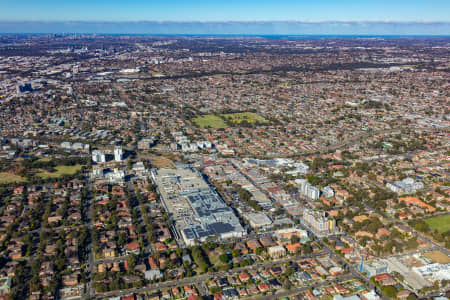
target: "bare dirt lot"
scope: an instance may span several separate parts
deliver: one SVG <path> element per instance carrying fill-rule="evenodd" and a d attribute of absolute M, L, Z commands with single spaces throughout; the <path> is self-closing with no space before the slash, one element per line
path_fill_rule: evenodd
<path fill-rule="evenodd" d="M 151 162 L 152 166 L 152 167 L 159 168 L 171 167 L 175 165 L 174 164 L 173 161 L 163 156 L 155 155 L 150 155 L 149 158 Z"/>
<path fill-rule="evenodd" d="M 424 256 L 434 261 L 435 262 L 442 264 L 445 264 L 450 263 L 450 257 L 440 251 L 432 251 L 425 253 Z"/>

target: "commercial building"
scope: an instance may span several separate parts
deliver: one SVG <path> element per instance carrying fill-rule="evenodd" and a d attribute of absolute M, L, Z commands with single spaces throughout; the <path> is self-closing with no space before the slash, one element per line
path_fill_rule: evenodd
<path fill-rule="evenodd" d="M 333 297 L 333 300 L 359 300 L 361 299 L 358 295 L 344 296 L 343 296 L 339 294 Z"/>
<path fill-rule="evenodd" d="M 253 199 L 259 203 L 257 204 L 263 208 L 268 209 L 272 207 L 273 205 L 272 201 L 263 193 L 261 191 L 257 190 L 255 192 L 254 190 L 250 191 L 251 194 Z"/>
<path fill-rule="evenodd" d="M 327 213 L 323 211 L 317 211 L 306 209 L 303 214 L 302 223 L 306 225 L 313 231 L 318 235 L 321 236 L 333 233 L 336 231 L 336 222 L 333 218 L 329 217 Z"/>
<path fill-rule="evenodd" d="M 376 292 L 375 290 L 371 290 L 366 292 L 365 292 L 361 294 L 361 299 L 364 300 L 378 300 L 382 299 Z"/>
<path fill-rule="evenodd" d="M 114 172 L 109 172 L 105 174 L 104 175 L 105 179 L 111 183 L 114 183 L 123 182 L 126 176 L 125 171 L 117 168 L 116 168 L 112 171 Z"/>
<path fill-rule="evenodd" d="M 424 184 L 422 182 L 416 181 L 412 178 L 408 177 L 400 181 L 390 182 L 386 184 L 386 187 L 392 191 L 399 194 L 412 194 L 419 190 L 424 188 Z"/>
<path fill-rule="evenodd" d="M 233 212 L 224 202 L 214 189 L 204 180 L 199 172 L 188 166 L 178 166 L 175 168 L 152 169 L 151 175 L 154 182 L 157 186 L 163 205 L 174 225 L 178 238 L 182 238 L 187 245 L 194 245 L 196 241 L 203 242 L 209 237 L 216 237 L 220 239 L 235 238 L 239 238 L 247 234 L 246 232 Z"/>
<path fill-rule="evenodd" d="M 154 140 L 150 138 L 145 138 L 137 142 L 137 148 L 140 150 L 149 150 L 152 146 L 154 144 Z"/>
<path fill-rule="evenodd" d="M 423 278 L 428 279 L 433 282 L 433 281 L 440 280 L 450 280 L 450 264 L 446 264 L 432 263 L 434 264 L 429 264 L 424 266 L 418 267 L 413 267 L 412 269 Z"/>
<path fill-rule="evenodd" d="M 286 243 L 290 243 L 292 236 L 295 236 L 303 240 L 308 239 L 308 232 L 305 230 L 298 228 L 296 228 L 292 227 L 294 228 L 281 229 L 274 232 L 274 237 L 277 239 L 279 243 L 285 244 Z"/>
<path fill-rule="evenodd" d="M 256 229 L 259 228 L 267 226 L 270 226 L 272 223 L 272 221 L 266 214 L 262 213 L 251 213 L 247 215 L 247 218 L 251 226 Z"/>
<path fill-rule="evenodd" d="M 388 257 L 385 261 L 388 265 L 388 272 L 396 272 L 400 274 L 404 277 L 404 282 L 415 291 L 418 291 L 424 288 L 432 285 L 432 283 L 428 280 L 407 266 L 399 259 L 395 257 Z"/>
<path fill-rule="evenodd" d="M 369 278 L 375 276 L 379 274 L 388 272 L 388 265 L 386 262 L 382 261 L 371 261 L 369 262 L 364 262 L 362 266 L 362 270 L 361 271 L 366 273 Z"/>

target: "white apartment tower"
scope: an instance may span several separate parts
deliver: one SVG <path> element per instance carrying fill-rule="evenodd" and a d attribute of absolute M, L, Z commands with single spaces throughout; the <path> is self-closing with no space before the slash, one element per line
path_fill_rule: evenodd
<path fill-rule="evenodd" d="M 121 147 L 120 146 L 116 146 L 114 150 L 114 155 L 115 161 L 122 161 L 123 159 L 123 151 Z"/>
<path fill-rule="evenodd" d="M 106 157 L 104 151 L 100 150 L 93 150 L 92 153 L 92 158 L 93 162 L 99 163 L 103 163 L 106 162 Z"/>

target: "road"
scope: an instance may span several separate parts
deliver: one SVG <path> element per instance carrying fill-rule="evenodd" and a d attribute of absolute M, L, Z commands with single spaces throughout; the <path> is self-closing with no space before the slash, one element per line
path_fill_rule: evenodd
<path fill-rule="evenodd" d="M 414 235 L 420 238 L 429 244 L 433 246 L 433 248 L 437 248 L 448 256 L 450 256 L 450 250 L 449 250 L 443 246 L 435 242 L 429 238 L 425 236 L 411 227 L 404 221 L 393 217 L 389 214 L 386 214 L 386 219 L 393 223 L 399 223 L 410 228 L 413 234 Z M 382 187 L 378 182 L 370 182 L 380 188 L 384 189 L 383 185 Z M 444 213 L 434 215 L 436 216 L 441 215 L 446 215 L 450 213 L 446 212 Z M 366 202 L 366 207 L 371 209 L 375 211 L 376 210 L 372 207 L 368 206 Z M 422 218 L 417 218 L 420 219 L 428 218 L 429 217 L 424 217 Z M 431 217 L 433 216 L 428 216 Z"/>
<path fill-rule="evenodd" d="M 376 287 L 362 274 L 353 266 L 347 263 L 347 261 L 341 257 L 335 254 L 335 252 L 319 239 L 316 241 L 327 251 L 330 256 L 335 258 L 338 261 L 344 266 L 346 266 L 354 277 L 359 279 L 365 283 L 369 288 L 376 290 Z M 257 188 L 266 195 L 273 201 L 274 200 L 266 191 L 262 189 L 246 174 L 237 166 L 233 160 L 231 160 L 232 165 Z M 302 228 L 308 232 L 310 236 L 316 236 L 310 229 L 303 225 L 299 224 Z M 382 295 L 383 300 L 389 300 L 389 298 L 384 295 Z"/>
<path fill-rule="evenodd" d="M 393 223 L 399 223 L 411 229 L 412 234 L 420 238 L 432 246 L 433 249 L 437 249 L 444 253 L 448 256 L 450 256 L 450 250 L 439 244 L 417 231 L 404 221 L 400 219 L 393 218 L 389 213 L 385 214 L 386 219 Z M 429 216 L 417 218 L 418 220 L 429 218 L 435 216 L 439 216 L 446 215 L 450 214 L 449 212 L 442 212 L 444 213 L 440 213 Z M 371 185 L 377 187 L 381 189 L 385 189 L 385 187 L 379 183 L 375 181 L 372 180 L 368 183 Z M 366 203 L 365 202 L 365 206 L 370 209 L 374 211 L 376 211 L 376 209 L 370 206 Z"/>
<path fill-rule="evenodd" d="M 448 211 L 443 211 L 445 212 L 435 213 L 430 216 L 428 216 L 416 217 L 415 220 L 421 220 L 428 219 L 428 218 L 441 216 L 450 215 L 450 212 Z"/>
<path fill-rule="evenodd" d="M 376 290 L 380 294 L 383 300 L 389 300 L 390 298 L 381 293 L 382 292 L 376 289 L 375 285 L 371 283 L 367 277 L 361 273 L 354 266 L 348 263 L 345 259 L 338 255 L 326 244 L 320 239 L 316 239 L 316 240 L 320 245 L 321 247 L 327 251 L 330 256 L 331 257 L 340 262 L 344 267 L 344 269 L 349 270 L 354 278 L 357 278 L 363 282 L 371 289 L 372 289 Z M 302 224 L 301 223 L 298 225 L 308 232 L 310 236 L 315 236 L 313 232 L 308 228 Z"/>
<path fill-rule="evenodd" d="M 131 293 L 140 293 L 149 292 L 162 289 L 167 289 L 173 287 L 185 285 L 199 284 L 207 280 L 239 273 L 245 271 L 249 272 L 255 270 L 263 268 L 269 268 L 273 266 L 282 264 L 289 261 L 307 259 L 327 254 L 323 250 L 321 252 L 315 253 L 308 255 L 287 257 L 279 260 L 268 262 L 263 263 L 259 263 L 249 266 L 237 268 L 227 271 L 228 272 L 223 271 L 211 273 L 203 274 L 198 276 L 190 277 L 179 280 L 175 280 L 158 283 L 153 284 L 143 288 L 109 292 L 103 293 L 96 293 L 96 298 L 109 297 L 114 297 L 127 295 Z"/>
<path fill-rule="evenodd" d="M 234 159 L 231 159 L 229 160 L 233 167 L 252 184 L 261 192 L 269 198 L 272 202 L 276 203 L 276 200 L 265 190 L 261 188 L 260 187 L 252 178 L 242 171 L 240 166 L 238 165 Z"/>
<path fill-rule="evenodd" d="M 413 236 L 415 235 L 416 236 L 420 238 L 433 247 L 414 251 L 413 253 L 417 252 L 418 253 L 426 252 L 432 250 L 439 250 L 444 253 L 448 256 L 450 256 L 450 251 L 446 248 L 441 245 L 438 244 L 409 226 L 407 223 L 399 219 L 397 219 L 388 214 L 385 215 L 385 216 L 387 220 L 388 220 L 393 223 L 399 223 L 411 229 Z M 395 257 L 407 255 L 408 254 L 403 253 L 402 254 L 390 256 L 391 257 Z M 365 203 L 366 207 L 371 210 L 375 211 L 375 209 Z M 368 284 L 373 286 L 370 281 L 367 280 Z M 359 271 L 357 270 L 353 270 L 357 273 L 359 273 Z M 362 278 L 366 278 L 365 276 L 361 274 Z M 339 257 L 341 260 L 342 258 L 338 256 L 335 257 Z M 383 294 L 383 300 L 385 296 Z M 375 185 L 379 186 L 378 184 Z"/>
<path fill-rule="evenodd" d="M 304 157 L 317 154 L 324 154 L 332 152 L 336 150 L 349 147 L 358 144 L 366 138 L 382 133 L 389 133 L 397 131 L 399 129 L 395 128 L 394 129 L 382 130 L 370 131 L 362 132 L 351 137 L 338 143 L 322 147 L 314 151 L 302 152 L 297 153 L 299 154 L 291 155 L 293 154 L 287 155 L 276 155 L 276 157 L 282 157 L 286 158 L 295 157 Z"/>
<path fill-rule="evenodd" d="M 137 197 L 136 198 L 136 193 L 132 182 L 129 181 L 127 184 L 128 190 L 135 202 L 136 206 L 129 209 L 131 209 L 136 210 L 138 214 L 138 219 L 137 221 L 143 223 L 141 224 L 145 224 L 143 218 L 145 214 L 143 213 L 141 203 L 139 203 Z M 152 254 L 151 243 L 147 239 L 146 235 L 144 234 L 140 234 L 139 237 L 142 242 L 142 246 L 143 244 L 144 246 L 143 252 L 150 255 Z"/>
<path fill-rule="evenodd" d="M 271 295 L 261 296 L 257 296 L 249 298 L 247 299 L 250 300 L 271 300 L 275 298 L 279 299 L 285 297 L 293 296 L 307 291 L 311 288 L 317 289 L 318 288 L 324 287 L 333 283 L 336 281 L 340 281 L 340 282 L 349 280 L 353 279 L 353 275 L 349 274 L 345 274 L 347 275 L 342 275 L 338 276 L 333 279 L 327 280 L 309 285 L 300 287 L 294 288 L 290 290 L 284 290 L 277 293 L 275 293 Z"/>
<path fill-rule="evenodd" d="M 406 256 L 410 256 L 415 254 L 419 254 L 435 250 L 441 250 L 437 247 L 427 247 L 429 248 L 420 249 L 409 252 L 408 252 L 392 255 L 385 258 L 400 258 Z"/>
<path fill-rule="evenodd" d="M 450 250 L 449 250 L 443 246 L 435 242 L 429 238 L 420 233 L 413 228 L 409 227 L 412 231 L 413 235 L 415 235 L 417 236 L 426 242 L 431 245 L 433 245 L 433 248 L 437 248 L 438 249 L 442 252 L 446 254 L 448 256 L 450 256 Z M 389 216 L 388 220 L 389 219 L 391 221 L 399 221 Z M 406 222 L 400 221 L 403 225 L 408 226 L 409 226 Z"/>
<path fill-rule="evenodd" d="M 215 278 L 226 276 L 232 274 L 236 274 L 243 271 L 250 271 L 262 268 L 266 268 L 286 262 L 298 259 L 304 259 L 326 254 L 338 261 L 343 265 L 345 269 L 349 270 L 351 274 L 347 274 L 339 277 L 338 279 L 346 279 L 357 278 L 366 284 L 370 289 L 376 289 L 384 300 L 390 299 L 383 294 L 373 285 L 365 275 L 361 274 L 357 268 L 351 265 L 343 258 L 335 254 L 335 252 L 319 239 L 316 240 L 321 245 L 325 252 L 318 253 L 305 256 L 288 257 L 280 260 L 259 264 L 255 264 L 251 266 L 238 268 L 225 272 L 220 272 L 210 273 L 178 280 L 167 281 L 150 285 L 143 288 L 101 293 L 95 293 L 96 298 L 109 297 L 114 297 L 128 295 L 132 293 L 143 293 L 157 290 L 166 289 L 177 286 L 194 284 L 203 285 L 205 281 Z M 305 291 L 311 287 L 318 288 L 329 284 L 334 280 L 328 280 L 314 285 L 301 287 L 271 295 L 254 297 L 248 299 L 267 300 L 272 299 L 275 297 L 280 298 L 295 295 Z M 329 152 L 333 150 L 351 145 L 359 142 L 363 138 L 377 133 L 375 132 L 366 132 L 355 136 L 341 143 L 329 146 L 318 151 L 321 153 Z M 273 201 L 273 198 L 240 169 L 232 159 L 231 164 L 246 178 L 256 187 Z M 412 229 L 415 234 L 427 242 L 434 246 L 433 249 L 438 249 L 450 256 L 450 251 L 435 243 L 421 234 Z M 309 229 L 301 225 L 304 229 L 308 231 L 311 236 L 316 236 Z M 400 221 L 388 216 L 389 220 L 395 222 Z M 132 186 L 129 186 L 130 191 L 134 192 Z M 396 130 L 397 129 L 387 130 L 387 132 Z M 406 225 L 404 222 L 400 222 Z"/>
<path fill-rule="evenodd" d="M 94 271 L 94 256 L 92 244 L 92 235 L 89 242 L 89 243 L 87 247 L 88 257 L 88 275 L 90 279 L 87 284 L 86 294 L 90 297 L 94 297 L 94 290 L 92 286 L 92 275 Z M 94 201 L 93 196 L 90 185 L 88 185 L 88 197 L 86 205 L 86 220 L 85 220 L 88 225 L 89 229 L 91 229 L 92 224 L 92 211 L 93 207 L 91 207 L 92 203 L 90 202 Z M 89 231 L 92 232 L 91 230 Z"/>
<path fill-rule="evenodd" d="M 107 263 L 121 262 L 127 260 L 128 256 L 128 255 L 119 256 L 115 257 L 94 260 L 93 255 L 91 255 L 90 258 L 89 265 L 93 267 L 98 264 L 103 263 Z M 147 256 L 152 254 L 152 250 L 150 246 L 150 243 L 147 242 L 147 243 L 143 241 L 143 244 L 146 245 L 143 250 L 143 256 Z M 143 216 L 140 205 L 138 205 L 130 209 L 136 209 L 138 213 L 138 222 L 143 222 L 142 217 Z M 130 193 L 134 200 L 137 201 L 133 185 L 129 182 L 127 186 Z M 141 238 L 143 238 L 142 236 L 141 234 Z M 90 221 L 90 216 L 89 219 Z"/>

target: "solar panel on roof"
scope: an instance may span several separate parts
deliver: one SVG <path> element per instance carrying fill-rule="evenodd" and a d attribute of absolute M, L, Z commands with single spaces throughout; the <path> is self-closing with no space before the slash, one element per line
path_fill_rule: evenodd
<path fill-rule="evenodd" d="M 230 232 L 234 230 L 234 227 L 228 223 L 218 222 L 216 223 L 209 224 L 209 227 L 213 229 L 216 233 L 220 234 Z"/>
<path fill-rule="evenodd" d="M 185 235 L 188 239 L 194 239 L 195 237 L 195 235 L 192 229 L 190 228 L 185 228 L 183 231 Z"/>

